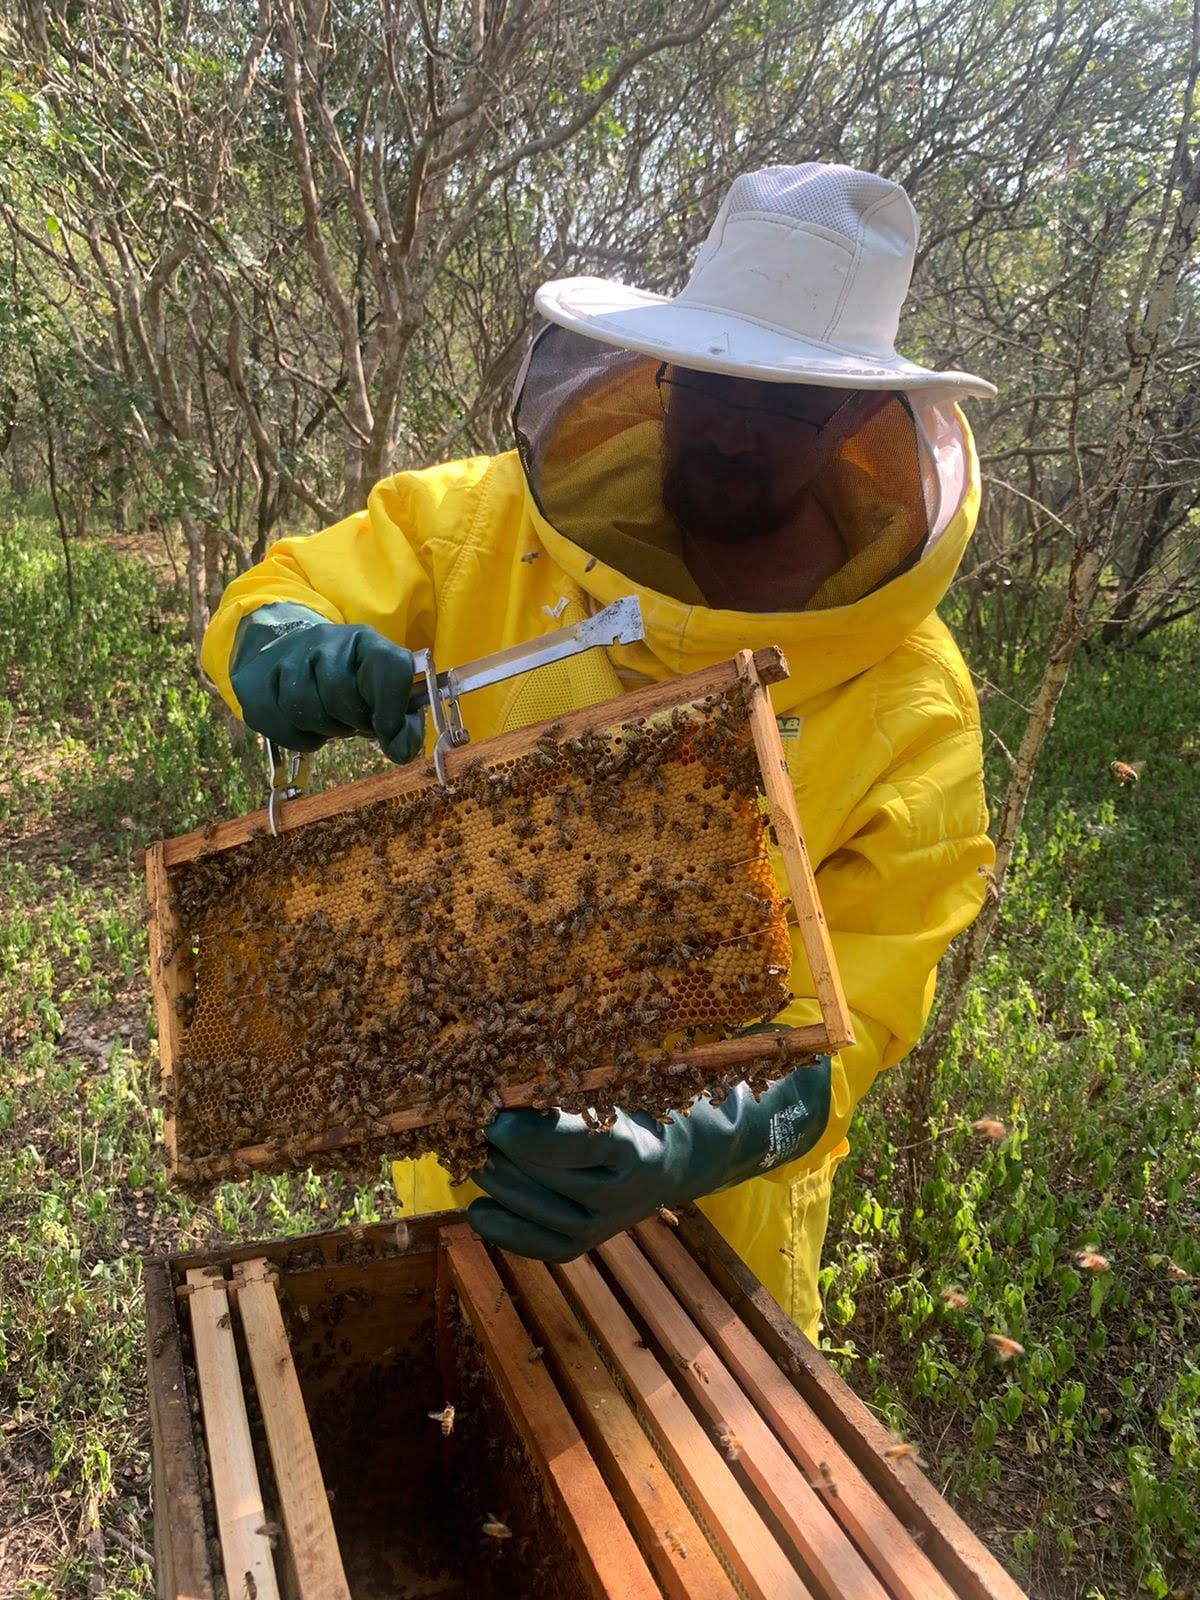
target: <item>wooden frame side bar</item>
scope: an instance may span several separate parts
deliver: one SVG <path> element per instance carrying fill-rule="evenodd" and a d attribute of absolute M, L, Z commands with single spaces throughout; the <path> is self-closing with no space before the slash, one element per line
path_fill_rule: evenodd
<path fill-rule="evenodd" d="M 178 1022 L 176 1003 L 183 989 L 177 946 L 181 936 L 179 925 L 171 904 L 164 854 L 165 846 L 158 842 L 146 852 L 147 889 L 149 904 L 149 945 L 152 985 L 155 999 L 160 1072 L 160 1095 L 163 1119 L 163 1141 L 168 1167 L 173 1170 L 177 1161 L 177 1144 L 174 1112 L 175 1098 L 174 1071 Z"/>
<path fill-rule="evenodd" d="M 266 1519 L 254 1455 L 231 1322 L 226 1280 L 208 1276 L 203 1269 L 190 1269 L 187 1276 L 195 1358 L 226 1583 L 231 1596 L 253 1591 L 259 1600 L 280 1600 L 270 1541 L 263 1529 Z"/>
<path fill-rule="evenodd" d="M 846 1600 L 888 1600 L 887 1592 L 831 1515 L 828 1499 L 837 1486 L 814 1486 L 796 1466 L 718 1356 L 629 1235 L 623 1233 L 598 1246 L 597 1254 L 714 1426 L 727 1428 L 738 1441 L 739 1463 L 822 1592 Z"/>
<path fill-rule="evenodd" d="M 592 1260 L 586 1256 L 552 1269 L 556 1280 L 563 1285 L 581 1318 L 591 1326 L 629 1393 L 648 1422 L 673 1474 L 718 1540 L 736 1576 L 752 1600 L 813 1600 L 813 1595 L 719 1451 L 653 1353 L 648 1348 Z"/>
<path fill-rule="evenodd" d="M 634 1230 L 638 1243 L 811 1482 L 820 1482 L 823 1467 L 838 1490 L 828 1507 L 898 1600 L 955 1600 L 953 1590 L 859 1470 L 668 1226 L 656 1217 L 638 1225 Z"/>
<path fill-rule="evenodd" d="M 964 1600 L 1029 1600 L 1026 1594 L 910 1459 L 889 1459 L 884 1453 L 896 1440 L 802 1334 L 707 1219 L 691 1208 L 680 1216 L 680 1237 L 720 1291 L 727 1295 L 751 1330 L 791 1375 L 800 1393 L 839 1441 L 847 1454 L 897 1516 L 921 1536 L 926 1552 Z"/>
<path fill-rule="evenodd" d="M 586 731 L 646 716 L 729 690 L 738 682 L 738 672 L 729 662 L 630 691 L 622 696 L 614 713 L 612 701 L 579 709 L 557 718 L 517 729 L 486 741 L 490 760 L 499 762 L 525 755 L 545 732 L 553 730 L 557 738 L 568 739 Z M 432 761 L 423 761 L 280 804 L 278 811 L 279 832 L 336 815 L 348 809 L 412 794 L 438 783 Z M 174 867 L 202 855 L 228 849 L 270 830 L 266 809 L 170 839 L 159 845 L 165 867 Z M 782 651 L 774 646 L 751 654 L 757 680 L 766 684 L 786 678 L 787 670 Z M 478 758 L 478 747 L 469 745 L 446 752 L 447 781 L 465 765 Z M 597 709 L 605 709 L 606 715 L 598 718 Z"/>
<path fill-rule="evenodd" d="M 169 1267 L 163 1259 L 144 1262 L 149 1413 L 152 1443 L 155 1580 L 159 1600 L 215 1600 L 212 1573 L 205 1536 L 200 1474 L 179 1340 L 175 1301 Z"/>
<path fill-rule="evenodd" d="M 621 1507 L 651 1563 L 669 1600 L 738 1600 L 738 1594 L 620 1391 L 594 1350 L 545 1264 L 502 1252 L 505 1274 L 515 1287 L 521 1314 L 543 1342 L 544 1355 Z"/>
<path fill-rule="evenodd" d="M 543 1363 L 529 1360 L 534 1347 L 482 1243 L 464 1228 L 446 1231 L 444 1244 L 449 1272 L 466 1314 L 487 1355 L 489 1370 L 552 1498 L 558 1504 L 566 1532 L 593 1595 L 599 1600 L 661 1600 L 661 1592 Z"/>
<path fill-rule="evenodd" d="M 751 651 L 741 651 L 736 658 L 737 672 L 750 689 L 749 720 L 762 775 L 769 817 L 781 855 L 803 945 L 828 1038 L 827 1050 L 836 1051 L 854 1043 L 853 1027 L 811 865 L 801 831 L 795 796 L 780 742 L 778 728 L 765 685 L 769 680 L 758 671 L 757 658 Z"/>
<path fill-rule="evenodd" d="M 301 1600 L 351 1600 L 328 1501 L 289 1342 L 280 1310 L 275 1282 L 277 1275 L 262 1258 L 238 1264 L 234 1269 L 239 1314 L 253 1372 L 275 1475 L 284 1525 Z"/>

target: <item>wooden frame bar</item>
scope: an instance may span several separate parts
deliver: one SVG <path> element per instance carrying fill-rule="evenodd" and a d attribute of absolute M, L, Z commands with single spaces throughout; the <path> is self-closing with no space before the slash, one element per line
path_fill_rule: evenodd
<path fill-rule="evenodd" d="M 911 1459 L 886 1455 L 896 1440 L 804 1336 L 706 1218 L 692 1208 L 680 1214 L 680 1235 L 694 1258 L 753 1333 L 775 1357 L 813 1411 L 840 1442 L 847 1455 L 892 1511 L 922 1542 L 924 1549 L 962 1600 L 1028 1600 L 1028 1596 L 940 1494 Z"/>
<path fill-rule="evenodd" d="M 736 1380 L 812 1482 L 821 1482 L 823 1466 L 837 1490 L 828 1507 L 885 1582 L 895 1600 L 956 1600 L 953 1590 L 803 1398 L 794 1385 L 717 1290 L 673 1231 L 657 1217 L 635 1227 L 635 1237 L 665 1282 L 690 1313 Z"/>
<path fill-rule="evenodd" d="M 266 1518 L 254 1455 L 234 1339 L 226 1280 L 196 1267 L 187 1272 L 196 1369 L 211 1466 L 212 1487 L 227 1587 L 231 1596 L 253 1591 L 258 1600 L 280 1600 L 271 1544 L 265 1530 Z"/>
<path fill-rule="evenodd" d="M 236 1265 L 237 1308 L 246 1342 L 271 1456 L 289 1548 L 301 1600 L 351 1600 L 341 1559 L 324 1484 L 275 1288 L 276 1275 L 263 1258 Z"/>
<path fill-rule="evenodd" d="M 736 1576 L 753 1600 L 814 1600 L 813 1596 L 735 1476 L 729 1464 L 692 1413 L 681 1393 L 644 1341 L 591 1260 L 583 1257 L 552 1269 L 558 1282 L 564 1285 L 573 1304 L 597 1334 L 631 1397 L 645 1416 L 670 1467 L 725 1550 Z"/>
<path fill-rule="evenodd" d="M 683 703 L 722 693 L 736 686 L 740 673 L 732 661 L 633 690 L 614 701 L 602 702 L 496 736 L 485 743 L 448 750 L 445 763 L 448 782 L 484 750 L 494 764 L 527 754 L 547 730 L 562 740 L 621 721 L 650 716 Z M 277 819 L 280 833 L 337 815 L 346 810 L 415 793 L 438 784 L 432 761 L 425 760 L 280 804 Z M 230 848 L 269 831 L 268 815 L 265 809 L 167 840 L 160 845 L 164 867 L 171 868 L 198 857 Z M 755 677 L 765 684 L 786 680 L 788 671 L 782 651 L 774 647 L 751 654 Z"/>
<path fill-rule="evenodd" d="M 798 925 L 827 1036 L 824 1048 L 832 1053 L 854 1043 L 853 1029 L 814 875 L 803 838 L 794 793 L 780 741 L 778 728 L 765 685 L 768 681 L 757 668 L 757 657 L 745 650 L 736 657 L 737 672 L 750 691 L 749 721 L 763 779 L 769 819 L 780 851 Z"/>
<path fill-rule="evenodd" d="M 548 730 L 563 739 L 747 686 L 750 694 L 749 725 L 759 763 L 770 823 L 781 853 L 789 893 L 822 1017 L 820 1024 L 774 1031 L 768 1036 L 760 1034 L 721 1040 L 679 1053 L 682 1067 L 700 1071 L 715 1084 L 767 1054 L 778 1054 L 784 1072 L 800 1058 L 831 1052 L 853 1042 L 853 1030 L 805 846 L 766 685 L 787 678 L 787 665 L 780 650 L 742 651 L 735 660 L 629 693 L 613 700 L 496 737 L 482 745 L 448 752 L 448 779 L 464 764 L 484 756 L 493 763 L 526 754 Z M 179 961 L 180 930 L 170 904 L 169 869 L 206 855 L 232 848 L 267 830 L 265 810 L 150 846 L 146 858 L 150 919 L 151 974 L 156 999 L 166 1154 L 170 1173 L 185 1180 L 196 1176 L 196 1163 L 180 1152 L 172 1106 L 181 1029 L 177 1003 L 185 985 Z M 431 762 L 421 762 L 282 804 L 279 823 L 281 833 L 371 803 L 420 792 L 438 782 Z M 427 1125 L 439 1115 L 436 1102 L 423 1097 L 378 1119 L 391 1135 Z M 304 1155 L 325 1155 L 364 1144 L 364 1131 L 335 1125 L 304 1141 Z M 233 1169 L 265 1169 L 280 1164 L 274 1146 L 258 1141 L 221 1154 Z M 508 1085 L 501 1095 L 505 1107 L 529 1106 L 542 1092 L 536 1080 Z M 601 1066 L 583 1073 L 579 1087 L 587 1091 L 612 1083 L 613 1069 Z M 388 1136 L 381 1132 L 370 1135 L 373 1144 Z"/>
<path fill-rule="evenodd" d="M 158 1592 L 187 1597 L 191 1600 L 215 1600 L 205 1535 L 200 1469 L 189 1404 L 170 1269 L 165 1260 L 151 1260 L 144 1263 L 149 1414 L 152 1449 L 152 1489 L 155 1571 Z"/>
<path fill-rule="evenodd" d="M 443 1243 L 449 1274 L 470 1323 L 486 1353 L 491 1374 L 559 1513 L 565 1532 L 596 1600 L 661 1600 L 661 1593 L 621 1514 L 544 1366 L 531 1358 L 534 1347 L 482 1243 L 467 1228 L 448 1230 Z"/>
<path fill-rule="evenodd" d="M 738 1442 L 740 1465 L 823 1592 L 847 1600 L 889 1600 L 885 1590 L 833 1518 L 827 1501 L 837 1484 L 815 1488 L 792 1461 L 726 1367 L 629 1235 L 621 1234 L 599 1246 L 597 1254 L 661 1347 L 691 1394 L 715 1425 L 731 1429 Z"/>
<path fill-rule="evenodd" d="M 609 1373 L 598 1356 L 545 1265 L 504 1252 L 502 1256 L 507 1277 L 515 1286 L 520 1312 L 543 1342 L 544 1357 L 571 1403 L 572 1410 L 621 1507 L 645 1551 L 669 1600 L 738 1600 L 738 1593 Z"/>

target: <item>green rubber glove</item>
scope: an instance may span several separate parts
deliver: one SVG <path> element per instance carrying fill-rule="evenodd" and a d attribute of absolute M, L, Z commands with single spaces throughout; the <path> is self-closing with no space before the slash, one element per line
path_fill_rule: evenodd
<path fill-rule="evenodd" d="M 558 1111 L 503 1110 L 484 1132 L 492 1148 L 483 1167 L 471 1176 L 490 1198 L 473 1201 L 467 1218 L 484 1240 L 523 1256 L 566 1262 L 653 1213 L 660 1206 L 673 1207 L 745 1181 L 803 1155 L 816 1144 L 827 1126 L 831 1093 L 828 1056 L 770 1085 L 758 1100 L 744 1083 L 733 1087 L 718 1107 L 706 1096 L 697 1097 L 686 1117 L 673 1113 L 665 1125 L 646 1113 L 620 1114 L 611 1130 L 590 1131 L 579 1116 Z"/>
<path fill-rule="evenodd" d="M 358 732 L 373 735 L 391 761 L 403 764 L 419 755 L 423 744 L 423 713 L 407 710 L 413 677 L 413 654 L 388 640 L 369 625 L 333 625 L 314 612 L 288 601 L 266 605 L 243 618 L 235 638 L 231 682 L 247 725 L 290 751 L 313 751 L 330 738 Z"/>

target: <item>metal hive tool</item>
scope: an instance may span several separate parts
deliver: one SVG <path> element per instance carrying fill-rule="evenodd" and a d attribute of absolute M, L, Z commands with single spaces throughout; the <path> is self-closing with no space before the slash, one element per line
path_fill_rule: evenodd
<path fill-rule="evenodd" d="M 764 685 L 787 674 L 779 651 L 765 651 L 538 726 L 444 755 L 445 786 L 427 762 L 283 805 L 278 837 L 263 813 L 154 846 L 149 853 L 152 972 L 158 1003 L 165 1145 L 174 1177 L 197 1182 L 248 1170 L 434 1150 L 460 1176 L 477 1162 L 480 1130 L 501 1105 L 561 1105 L 603 1118 L 617 1102 L 661 1114 L 735 1074 L 764 1084 L 804 1056 L 838 1047 L 851 1037 Z M 785 1005 L 793 958 L 788 899 L 823 1011 L 821 1026 L 726 1039 Z"/>

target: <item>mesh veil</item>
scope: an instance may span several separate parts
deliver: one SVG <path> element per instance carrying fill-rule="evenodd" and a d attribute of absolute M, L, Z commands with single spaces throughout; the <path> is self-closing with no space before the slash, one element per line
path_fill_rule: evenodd
<path fill-rule="evenodd" d="M 518 387 L 513 420 L 529 487 L 543 516 L 560 534 L 641 585 L 687 603 L 703 605 L 706 601 L 683 558 L 681 535 L 662 503 L 662 414 L 654 381 L 659 361 L 550 325 L 538 333 Z M 919 560 L 938 512 L 937 469 L 905 395 L 896 394 L 856 433 L 843 442 L 810 486 L 846 544 L 847 560 L 813 595 L 805 609 L 848 605 Z"/>

